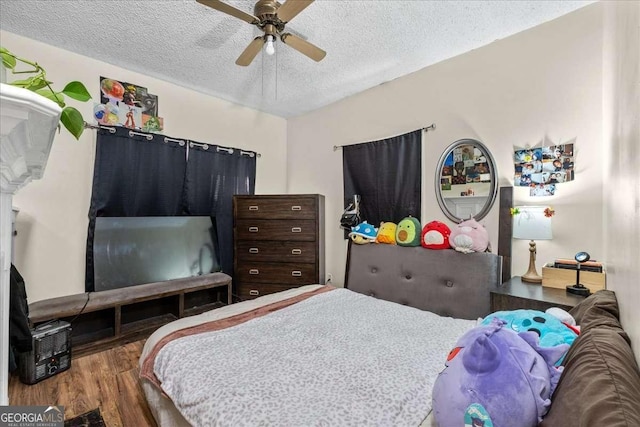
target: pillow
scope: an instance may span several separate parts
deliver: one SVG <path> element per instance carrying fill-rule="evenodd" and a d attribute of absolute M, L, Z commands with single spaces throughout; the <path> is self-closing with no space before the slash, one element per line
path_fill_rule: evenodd
<path fill-rule="evenodd" d="M 579 326 L 582 324 L 582 319 L 586 312 L 595 307 L 599 308 L 611 314 L 617 319 L 619 319 L 619 311 L 616 297 L 614 291 L 604 290 L 600 290 L 588 297 L 570 310 L 569 312 L 574 318 Z"/>
<path fill-rule="evenodd" d="M 553 427 L 557 426 L 570 427 L 587 426 L 632 427 L 640 426 L 640 406 L 638 402 L 640 395 L 640 372 L 625 332 L 621 329 L 610 325 L 605 327 L 593 327 L 580 335 L 573 344 L 566 356 L 564 369 L 558 385 L 553 395 L 551 408 L 541 423 L 540 427 Z M 599 309 L 609 315 L 611 313 Z"/>

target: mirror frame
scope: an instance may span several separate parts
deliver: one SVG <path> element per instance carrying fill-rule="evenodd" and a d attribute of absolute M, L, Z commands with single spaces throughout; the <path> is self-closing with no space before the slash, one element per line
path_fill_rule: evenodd
<path fill-rule="evenodd" d="M 443 166 L 449 154 L 457 147 L 463 145 L 474 145 L 480 149 L 486 157 L 488 165 L 490 169 L 491 179 L 491 184 L 490 191 L 488 198 L 483 207 L 479 212 L 472 217 L 478 221 L 484 218 L 489 212 L 496 200 L 498 187 L 498 176 L 495 161 L 491 153 L 484 144 L 477 140 L 469 138 L 465 138 L 456 141 L 449 145 L 440 157 L 437 165 L 435 182 L 436 198 L 441 210 L 447 218 L 456 223 L 459 223 L 469 218 L 458 218 L 448 209 L 442 196 L 441 183 L 441 175 Z"/>

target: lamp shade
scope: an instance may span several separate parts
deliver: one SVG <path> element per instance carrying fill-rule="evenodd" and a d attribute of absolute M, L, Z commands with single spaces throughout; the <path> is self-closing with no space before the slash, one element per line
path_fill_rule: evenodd
<path fill-rule="evenodd" d="M 513 226 L 513 238 L 517 239 L 536 240 L 548 240 L 552 239 L 552 234 L 551 217 L 545 215 L 545 211 L 546 207 L 536 206 L 521 206 L 516 208 L 519 213 L 514 215 Z"/>

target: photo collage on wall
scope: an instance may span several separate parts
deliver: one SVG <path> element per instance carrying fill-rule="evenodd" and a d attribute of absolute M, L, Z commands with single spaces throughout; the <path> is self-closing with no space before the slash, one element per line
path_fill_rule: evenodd
<path fill-rule="evenodd" d="M 101 103 L 94 106 L 94 117 L 99 124 L 113 126 L 122 126 L 132 129 L 148 132 L 161 132 L 164 127 L 164 119 L 158 116 L 158 97 L 149 93 L 147 88 L 130 83 L 104 77 L 100 77 Z"/>
<path fill-rule="evenodd" d="M 518 149 L 514 151 L 514 163 L 515 167 L 514 186 L 525 186 L 530 188 L 530 196 L 545 196 L 554 195 L 556 190 L 557 185 L 574 180 L 574 142 L 565 144 L 546 146 L 539 148 Z"/>
<path fill-rule="evenodd" d="M 491 182 L 491 176 L 487 160 L 481 151 L 473 145 L 462 145 L 455 148 L 446 158 L 442 169 L 441 178 L 441 190 L 451 190 L 453 185 L 486 182 Z"/>

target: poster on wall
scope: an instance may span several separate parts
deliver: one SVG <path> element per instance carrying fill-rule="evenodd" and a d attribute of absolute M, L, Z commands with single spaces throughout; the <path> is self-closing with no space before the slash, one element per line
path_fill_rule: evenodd
<path fill-rule="evenodd" d="M 545 196 L 554 194 L 556 185 L 574 180 L 574 140 L 568 143 L 553 145 L 548 145 L 536 148 L 514 149 L 514 186 L 523 186 L 530 187 L 530 196 Z"/>
<path fill-rule="evenodd" d="M 99 124 L 115 126 L 123 126 L 131 129 L 142 130 L 148 132 L 162 132 L 164 125 L 163 118 L 158 116 L 158 96 L 149 93 L 147 88 L 131 83 L 100 76 L 101 103 L 94 106 L 94 117 Z"/>

